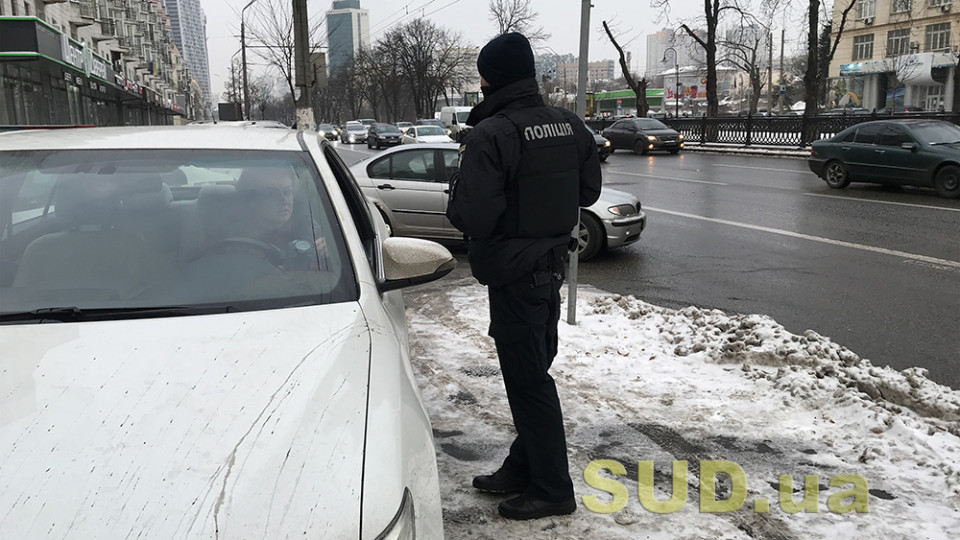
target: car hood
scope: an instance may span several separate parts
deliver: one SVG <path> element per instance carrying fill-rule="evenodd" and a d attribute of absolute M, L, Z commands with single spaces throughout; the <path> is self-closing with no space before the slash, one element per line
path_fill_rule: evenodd
<path fill-rule="evenodd" d="M 417 142 L 430 143 L 448 143 L 453 141 L 449 136 L 443 135 L 428 135 L 426 136 L 421 136 L 417 138 Z"/>
<path fill-rule="evenodd" d="M 121 538 L 145 535 L 158 538 L 271 537 L 301 536 L 339 538 L 358 537 L 370 346 L 366 322 L 357 303 L 220 315 L 120 321 L 0 326 L 3 348 L 0 375 L 0 487 L 0 529 L 7 538 L 46 537 Z"/>
<path fill-rule="evenodd" d="M 599 208 L 605 208 L 612 206 L 623 204 L 637 204 L 637 197 L 630 193 L 623 191 L 603 186 L 598 200 L 591 206 L 596 206 Z"/>

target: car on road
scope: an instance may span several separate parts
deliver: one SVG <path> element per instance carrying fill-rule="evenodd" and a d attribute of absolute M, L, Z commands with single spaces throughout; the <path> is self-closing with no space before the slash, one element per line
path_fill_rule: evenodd
<path fill-rule="evenodd" d="M 404 121 L 401 121 L 394 123 L 401 132 L 405 132 L 406 130 L 414 125 L 412 122 Z"/>
<path fill-rule="evenodd" d="M 401 139 L 403 144 L 434 143 L 447 143 L 454 142 L 452 138 L 448 135 L 444 129 L 436 126 L 428 125 L 422 125 L 420 126 L 412 126 L 405 131 Z"/>
<path fill-rule="evenodd" d="M 364 118 L 362 119 L 358 119 L 355 121 L 359 122 L 367 128 L 376 123 L 378 122 L 374 119 L 370 118 Z"/>
<path fill-rule="evenodd" d="M 366 127 L 359 122 L 353 121 L 347 121 L 339 136 L 341 142 L 350 144 L 357 143 L 362 143 L 367 141 L 368 131 Z"/>
<path fill-rule="evenodd" d="M 640 156 L 655 150 L 662 150 L 674 154 L 680 152 L 684 145 L 683 136 L 678 132 L 656 119 L 650 118 L 628 118 L 617 121 L 609 127 L 603 130 L 601 134 L 611 142 L 611 151 L 620 150 L 631 150 Z"/>
<path fill-rule="evenodd" d="M 601 135 L 599 131 L 595 130 L 585 123 L 583 124 L 589 129 L 594 136 L 600 161 L 604 162 L 612 152 L 612 147 L 610 141 Z"/>
<path fill-rule="evenodd" d="M 328 140 L 336 140 L 340 134 L 340 130 L 331 124 L 322 123 L 317 125 L 317 131 L 320 136 L 322 136 Z"/>
<path fill-rule="evenodd" d="M 0 146 L 0 406 L 0 480 L 7 503 L 0 517 L 4 539 L 61 536 L 112 538 L 147 535 L 163 538 L 287 538 L 412 538 L 443 538 L 441 500 L 431 427 L 410 362 L 401 288 L 441 278 L 456 264 L 446 247 L 421 239 L 393 238 L 331 144 L 307 131 L 209 125 L 185 127 L 134 127 L 24 131 L 4 136 Z"/>
<path fill-rule="evenodd" d="M 960 126 L 942 120 L 924 120 L 892 119 L 859 123 L 842 131 L 832 138 L 813 142 L 808 161 L 809 169 L 824 180 L 830 188 L 843 189 L 853 182 L 932 187 L 941 197 L 960 198 Z"/>
<path fill-rule="evenodd" d="M 436 126 L 442 129 L 447 135 L 452 137 L 453 133 L 441 120 L 437 119 L 418 119 L 415 123 L 416 126 L 429 125 Z"/>
<path fill-rule="evenodd" d="M 362 190 L 379 210 L 395 236 L 406 236 L 462 242 L 463 235 L 445 217 L 449 180 L 458 170 L 458 143 L 449 144 L 410 144 L 390 149 L 352 165 L 351 170 Z M 613 249 L 631 244 L 638 240 L 646 225 L 646 215 L 639 200 L 628 193 L 603 186 L 599 201 L 582 210 L 578 238 L 580 259 L 589 260 L 604 249 Z"/>
<path fill-rule="evenodd" d="M 401 132 L 394 124 L 377 123 L 369 126 L 367 137 L 367 147 L 371 148 L 375 147 L 379 151 L 382 147 L 395 146 L 401 144 Z"/>

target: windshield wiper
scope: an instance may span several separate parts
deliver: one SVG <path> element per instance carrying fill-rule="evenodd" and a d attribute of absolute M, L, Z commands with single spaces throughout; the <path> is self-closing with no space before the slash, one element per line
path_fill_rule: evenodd
<path fill-rule="evenodd" d="M 227 313 L 237 310 L 231 305 L 203 305 L 201 306 L 177 306 L 88 309 L 84 310 L 74 306 L 68 307 L 51 307 L 19 312 L 0 313 L 0 322 L 45 321 L 73 322 L 97 320 L 113 320 L 212 314 Z"/>

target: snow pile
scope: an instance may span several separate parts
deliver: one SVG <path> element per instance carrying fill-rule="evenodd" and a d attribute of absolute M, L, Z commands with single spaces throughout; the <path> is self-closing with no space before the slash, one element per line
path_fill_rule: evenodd
<path fill-rule="evenodd" d="M 559 323 L 560 350 L 551 370 L 563 403 L 572 477 L 580 506 L 575 515 L 516 524 L 495 515 L 498 498 L 479 494 L 469 485 L 472 477 L 498 468 L 514 435 L 493 342 L 487 335 L 487 291 L 467 277 L 443 280 L 405 293 L 414 366 L 434 426 L 447 537 L 454 538 L 754 538 L 947 538 L 960 527 L 960 394 L 931 382 L 917 368 L 901 372 L 877 367 L 813 331 L 794 336 L 767 316 L 733 315 L 691 307 L 681 310 L 664 309 L 631 297 L 581 289 L 578 293 L 578 325 Z M 653 460 L 656 498 L 669 499 L 672 461 L 727 460 L 743 468 L 748 501 L 736 512 L 715 514 L 698 511 L 699 469 L 691 464 L 687 504 L 672 514 L 655 514 L 644 509 L 637 499 L 637 460 Z M 623 463 L 628 475 L 617 477 L 629 494 L 627 506 L 614 514 L 593 514 L 580 499 L 590 495 L 609 503 L 610 495 L 587 484 L 582 471 L 597 458 Z M 828 509 L 828 496 L 842 490 L 829 482 L 844 473 L 862 477 L 869 489 L 869 513 L 836 513 Z M 794 500 L 802 496 L 804 475 L 816 475 L 819 484 L 817 513 L 788 514 L 777 505 L 781 475 L 792 475 Z M 753 512 L 753 501 L 769 500 L 769 513 Z"/>

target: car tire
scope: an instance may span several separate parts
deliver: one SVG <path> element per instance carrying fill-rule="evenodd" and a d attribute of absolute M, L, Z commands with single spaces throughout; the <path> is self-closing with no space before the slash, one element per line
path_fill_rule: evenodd
<path fill-rule="evenodd" d="M 634 153 L 637 155 L 646 155 L 648 152 L 648 143 L 644 140 L 637 140 L 634 144 Z"/>
<path fill-rule="evenodd" d="M 842 189 L 848 186 L 850 182 L 848 171 L 844 163 L 838 160 L 831 160 L 825 164 L 822 178 L 831 189 Z"/>
<path fill-rule="evenodd" d="M 945 198 L 960 198 L 960 167 L 953 165 L 946 165 L 938 170 L 935 176 L 934 182 L 934 186 L 938 195 Z"/>
<path fill-rule="evenodd" d="M 590 214 L 582 211 L 579 225 L 578 236 L 578 259 L 581 261 L 586 261 L 591 259 L 598 254 L 604 244 L 605 235 L 603 226 L 597 218 Z"/>
<path fill-rule="evenodd" d="M 375 144 L 376 150 L 381 150 L 381 145 L 379 140 L 377 140 L 377 142 Z"/>

